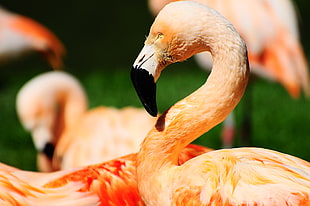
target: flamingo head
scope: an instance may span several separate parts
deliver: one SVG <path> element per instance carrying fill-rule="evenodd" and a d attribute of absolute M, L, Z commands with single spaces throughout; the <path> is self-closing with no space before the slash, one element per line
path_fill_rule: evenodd
<path fill-rule="evenodd" d="M 157 115 L 156 97 L 156 83 L 163 69 L 167 66 L 172 63 L 183 61 L 200 52 L 209 50 L 209 46 L 205 44 L 204 38 L 207 38 L 204 31 L 204 27 L 199 26 L 202 20 L 200 14 L 197 15 L 197 10 L 193 10 L 193 12 L 188 12 L 192 6 L 196 8 L 206 9 L 206 7 L 200 4 L 194 2 L 190 2 L 190 6 L 184 7 L 183 4 L 183 0 L 166 5 L 159 13 L 151 27 L 149 34 L 140 53 L 134 63 L 131 73 L 131 78 L 136 91 L 143 105 L 150 115 L 155 116 Z M 215 13 L 212 9 L 210 13 Z M 204 21 L 208 21 L 207 17 Z M 191 18 L 191 22 L 187 20 Z"/>
<path fill-rule="evenodd" d="M 26 131 L 30 132 L 32 137 L 33 141 L 35 147 L 38 152 L 38 160 L 40 156 L 41 157 L 47 160 L 51 160 L 53 156 L 54 151 L 54 147 L 56 143 L 55 122 L 56 117 L 57 105 L 53 104 L 53 98 L 51 94 L 47 97 L 40 95 L 44 90 L 36 84 L 28 83 L 18 92 L 16 99 L 16 109 L 18 117 L 22 125 Z M 38 91 L 37 93 L 32 91 Z"/>

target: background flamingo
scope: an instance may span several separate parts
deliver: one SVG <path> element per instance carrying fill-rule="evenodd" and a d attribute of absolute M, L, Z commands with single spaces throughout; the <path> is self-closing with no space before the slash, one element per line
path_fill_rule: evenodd
<path fill-rule="evenodd" d="M 16 107 L 19 118 L 25 129 L 31 132 L 35 146 L 38 152 L 38 167 L 40 171 L 51 171 L 81 166 L 98 163 L 112 159 L 130 153 L 137 152 L 140 143 L 148 131 L 155 122 L 156 118 L 152 118 L 142 109 L 128 107 L 121 109 L 100 106 L 91 110 L 87 111 L 87 97 L 81 85 L 74 77 L 67 73 L 58 71 L 53 71 L 42 74 L 35 77 L 25 84 L 20 90 L 17 96 L 16 103 Z"/>
<path fill-rule="evenodd" d="M 308 97 L 309 95 L 309 78 L 307 62 L 299 38 L 298 23 L 294 6 L 290 0 L 257 0 L 253 1 L 241 0 L 236 1 L 216 0 L 193 0 L 197 2 L 202 3 L 215 9 L 232 22 L 247 44 L 251 69 L 254 74 L 264 78 L 278 82 L 283 85 L 293 98 L 299 98 L 302 89 Z M 241 135 L 242 144 L 246 145 L 250 145 L 250 127 L 251 117 L 249 116 L 251 107 L 251 97 L 250 90 L 246 96 L 243 129 Z M 234 120 L 231 116 L 224 124 L 223 135 L 223 145 L 226 147 L 232 147 L 234 139 Z M 212 64 L 212 60 L 208 52 L 204 52 L 196 55 L 196 59 L 202 67 L 209 70 Z M 149 0 L 148 3 L 151 11 L 155 16 L 162 7 L 172 0 Z"/>
<path fill-rule="evenodd" d="M 122 157 L 103 163 L 80 168 L 69 169 L 52 173 L 43 173 L 23 171 L 0 163 L 0 201 L 1 205 L 27 205 L 31 206 L 42 205 L 73 205 L 82 206 L 90 205 L 111 206 L 115 205 L 122 206 L 131 206 L 144 205 L 140 197 L 137 186 L 135 172 L 136 154 L 132 154 Z M 180 155 L 179 164 L 182 164 L 191 158 L 206 152 L 210 152 L 210 149 L 197 145 L 189 145 Z"/>
<path fill-rule="evenodd" d="M 292 156 L 270 150 L 258 148 L 243 148 L 219 150 L 200 155 L 179 166 L 177 162 L 179 152 L 188 144 L 224 120 L 239 102 L 245 90 L 250 73 L 245 42 L 239 35 L 230 22 L 214 10 L 202 4 L 190 1 L 180 1 L 171 3 L 163 8 L 156 18 L 151 28 L 142 50 L 134 63 L 131 74 L 133 83 L 141 100 L 147 111 L 152 114 L 157 112 L 155 100 L 155 84 L 164 68 L 171 63 L 185 60 L 196 53 L 204 51 L 210 51 L 213 58 L 213 68 L 206 83 L 193 93 L 171 107 L 160 116 L 156 124 L 148 134 L 142 144 L 137 156 L 137 176 L 139 191 L 146 204 L 150 206 L 164 205 L 310 205 L 310 163 Z"/>
<path fill-rule="evenodd" d="M 27 17 L 12 13 L 0 7 L 0 62 L 4 62 L 21 56 L 32 51 L 40 53 L 49 63 L 54 69 L 60 69 L 63 65 L 63 61 L 62 59 L 65 54 L 65 49 L 63 45 L 57 37 L 50 31 L 42 25 L 35 21 Z"/>

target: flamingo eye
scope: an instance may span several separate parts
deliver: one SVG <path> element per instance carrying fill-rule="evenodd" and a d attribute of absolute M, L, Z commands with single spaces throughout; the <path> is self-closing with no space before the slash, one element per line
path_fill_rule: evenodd
<path fill-rule="evenodd" d="M 157 36 L 156 40 L 161 39 L 164 37 L 163 33 L 158 33 Z"/>

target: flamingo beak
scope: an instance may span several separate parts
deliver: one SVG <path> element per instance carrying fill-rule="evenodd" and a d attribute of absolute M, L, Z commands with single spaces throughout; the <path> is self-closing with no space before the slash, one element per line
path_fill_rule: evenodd
<path fill-rule="evenodd" d="M 49 142 L 45 144 L 44 148 L 41 152 L 45 155 L 50 159 L 53 159 L 55 148 L 55 147 L 51 142 L 50 144 Z"/>
<path fill-rule="evenodd" d="M 32 134 L 35 148 L 41 153 L 42 153 L 48 157 L 48 158 L 52 159 L 53 154 L 54 154 L 55 147 L 52 142 L 51 144 L 51 139 L 53 139 L 52 135 L 49 129 L 44 126 L 37 126 L 32 129 L 30 129 L 30 130 Z"/>
<path fill-rule="evenodd" d="M 148 113 L 152 116 L 156 117 L 158 112 L 156 101 L 156 76 L 155 76 L 158 63 L 155 57 L 153 45 L 145 45 L 138 56 L 131 70 L 131 79 L 138 96 L 144 107 Z"/>

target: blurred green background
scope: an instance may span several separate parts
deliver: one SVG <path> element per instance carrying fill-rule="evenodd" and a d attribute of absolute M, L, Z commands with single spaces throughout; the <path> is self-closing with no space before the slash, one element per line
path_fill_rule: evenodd
<path fill-rule="evenodd" d="M 60 38 L 67 48 L 67 55 L 65 59 L 66 70 L 76 76 L 81 82 L 85 88 L 89 97 L 90 107 L 101 105 L 121 107 L 131 105 L 141 107 L 140 103 L 132 87 L 129 77 L 129 73 L 131 66 L 142 46 L 153 18 L 148 9 L 146 0 L 127 1 L 121 2 L 117 1 L 79 0 L 59 0 L 47 1 L 31 0 L 25 1 L 11 0 L 1 4 L 8 10 L 31 17 L 49 28 Z M 287 92 L 278 84 L 259 79 L 253 86 L 253 128 L 252 145 L 262 147 L 274 149 L 300 157 L 310 161 L 310 102 L 303 97 L 297 100 L 291 99 Z M 47 63 L 35 54 L 1 66 L 0 107 L 1 111 L 0 120 L 0 161 L 26 170 L 35 170 L 35 152 L 30 135 L 22 128 L 17 118 L 15 110 L 15 96 L 20 87 L 28 80 L 37 74 L 51 70 Z M 206 79 L 206 73 L 197 67 L 195 60 L 191 59 L 185 62 L 172 65 L 165 71 L 158 83 L 158 102 L 161 113 L 175 102 L 189 94 L 201 85 Z M 310 46 L 310 28 L 307 22 L 310 16 L 310 2 L 306 0 L 295 1 L 299 11 L 301 39 L 306 53 L 309 58 Z M 200 143 L 216 149 L 221 147 L 220 137 L 221 124 L 197 141 Z M 236 119 L 239 129 L 243 111 L 242 102 L 236 109 Z M 239 146 L 238 138 L 235 145 Z M 241 135 L 237 132 L 237 137 Z"/>

